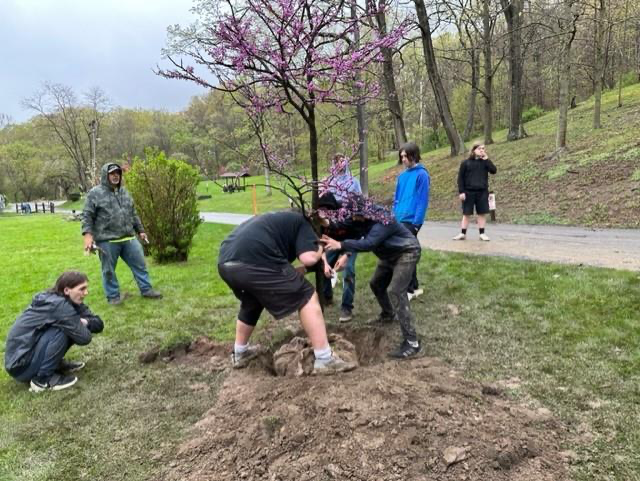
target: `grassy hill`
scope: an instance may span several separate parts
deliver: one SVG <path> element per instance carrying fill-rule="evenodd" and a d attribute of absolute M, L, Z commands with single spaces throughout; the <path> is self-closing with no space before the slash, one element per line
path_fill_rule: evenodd
<path fill-rule="evenodd" d="M 640 137 L 640 83 L 623 89 L 623 107 L 617 108 L 617 92 L 604 93 L 602 101 L 602 130 L 592 130 L 593 99 L 581 104 L 569 112 L 568 151 L 557 159 L 550 159 L 549 155 L 555 148 L 557 113 L 551 112 L 524 125 L 529 137 L 516 142 L 506 142 L 506 130 L 494 132 L 495 143 L 487 147 L 488 153 L 498 168 L 498 173 L 491 178 L 491 189 L 496 193 L 498 221 L 512 223 L 561 224 L 606 227 L 640 227 Z M 429 214 L 431 220 L 458 219 L 460 214 L 456 183 L 458 167 L 463 157 L 450 158 L 449 147 L 425 154 L 423 161 L 433 178 Z M 390 199 L 394 190 L 394 178 L 402 168 L 397 166 L 388 171 L 379 182 L 371 185 L 371 191 L 380 198 Z"/>
<path fill-rule="evenodd" d="M 623 107 L 617 108 L 617 91 L 604 93 L 602 100 L 602 130 L 592 130 L 593 100 L 586 101 L 569 112 L 568 150 L 562 155 L 553 159 L 548 155 L 555 150 L 557 112 L 551 112 L 524 125 L 529 137 L 515 142 L 506 142 L 506 130 L 493 132 L 495 143 L 488 147 L 488 153 L 499 169 L 497 175 L 491 177 L 491 188 L 497 195 L 497 221 L 505 223 L 577 225 L 599 227 L 640 227 L 640 145 L 640 83 L 623 89 Z M 256 185 L 256 201 L 258 214 L 288 206 L 287 197 L 275 190 L 271 196 L 266 195 L 263 175 L 247 178 L 247 191 L 228 194 L 211 181 L 201 182 L 197 194 L 211 197 L 198 202 L 201 211 L 253 214 L 253 199 L 252 184 Z M 432 187 L 428 218 L 432 220 L 457 220 L 461 216 L 456 184 L 458 166 L 463 157 L 449 157 L 449 146 L 423 155 L 423 162 L 431 173 Z M 370 165 L 370 194 L 387 204 L 392 200 L 396 180 L 403 167 L 397 165 L 397 153 L 389 152 L 388 162 Z M 61 206 L 68 209 L 82 209 L 82 201 Z"/>

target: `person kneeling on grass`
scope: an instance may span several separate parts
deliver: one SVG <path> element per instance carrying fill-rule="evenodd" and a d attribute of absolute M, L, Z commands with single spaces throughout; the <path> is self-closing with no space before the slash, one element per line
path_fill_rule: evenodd
<path fill-rule="evenodd" d="M 236 337 L 231 361 L 234 368 L 245 368 L 251 359 L 256 358 L 261 351 L 255 346 L 249 346 L 249 339 L 264 308 L 278 320 L 298 310 L 302 326 L 308 336 L 315 355 L 314 374 L 330 374 L 352 370 L 356 367 L 355 363 L 346 362 L 333 353 L 329 345 L 324 318 L 315 289 L 304 277 L 302 273 L 290 264 L 297 258 L 305 268 L 313 266 L 320 261 L 323 250 L 308 219 L 298 212 L 285 211 L 269 213 L 254 217 L 239 226 L 222 242 L 218 262 L 218 270 L 221 277 L 241 302 L 236 324 Z"/>
<path fill-rule="evenodd" d="M 73 344 L 86 345 L 90 343 L 93 333 L 100 333 L 104 326 L 103 321 L 91 311 L 83 302 L 88 293 L 88 277 L 81 272 L 67 271 L 58 278 L 53 288 L 39 293 L 34 296 L 30 305 L 16 320 L 7 337 L 5 352 L 5 368 L 12 377 L 21 382 L 30 382 L 30 390 L 37 393 L 46 390 L 60 390 L 70 387 L 77 382 L 77 377 L 68 374 L 83 369 L 85 363 L 65 360 L 64 355 Z"/>
<path fill-rule="evenodd" d="M 361 252 L 372 251 L 379 259 L 376 269 L 370 281 L 370 286 L 382 310 L 376 321 L 384 322 L 399 321 L 403 337 L 403 343 L 388 355 L 393 358 L 402 359 L 411 358 L 419 354 L 422 347 L 416 332 L 407 294 L 407 290 L 413 278 L 413 274 L 421 256 L 421 248 L 417 238 L 382 207 L 368 202 L 364 198 L 352 199 L 351 204 L 346 203 L 339 207 L 351 215 L 350 219 L 337 220 L 347 227 L 346 240 L 341 242 L 323 234 L 321 240 L 329 251 Z M 319 199 L 318 214 L 325 226 L 330 224 L 331 212 L 339 208 L 331 193 L 326 193 Z M 339 258 L 334 269 L 340 270 L 347 261 L 347 256 Z"/>

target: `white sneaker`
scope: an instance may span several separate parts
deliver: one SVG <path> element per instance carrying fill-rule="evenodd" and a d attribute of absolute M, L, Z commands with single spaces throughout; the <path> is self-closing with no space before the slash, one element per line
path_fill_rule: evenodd
<path fill-rule="evenodd" d="M 358 365 L 354 362 L 348 362 L 343 360 L 333 353 L 331 357 L 328 361 L 321 361 L 317 359 L 314 360 L 314 369 L 312 373 L 314 375 L 330 375 L 338 373 L 347 372 L 355 369 Z"/>
<path fill-rule="evenodd" d="M 481 241 L 490 241 L 490 239 L 485 233 L 481 233 L 479 237 Z"/>
<path fill-rule="evenodd" d="M 409 300 L 414 299 L 417 297 L 422 295 L 423 293 L 424 295 L 424 289 L 417 289 L 411 294 L 413 294 Z"/>
<path fill-rule="evenodd" d="M 452 240 L 465 240 L 466 238 L 466 234 L 462 233 L 460 233 L 452 238 L 454 239 Z"/>
<path fill-rule="evenodd" d="M 256 358 L 261 354 L 265 353 L 265 349 L 260 345 L 251 345 L 245 352 L 237 354 L 234 352 L 231 353 L 231 363 L 233 369 L 241 369 L 247 367 L 252 360 Z"/>

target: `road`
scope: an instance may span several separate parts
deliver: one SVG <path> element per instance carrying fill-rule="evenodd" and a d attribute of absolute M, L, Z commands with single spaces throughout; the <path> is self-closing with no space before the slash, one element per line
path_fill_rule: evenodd
<path fill-rule="evenodd" d="M 491 242 L 481 242 L 478 238 L 478 230 L 474 225 L 468 230 L 467 241 L 453 241 L 452 237 L 459 232 L 459 222 L 427 222 L 420 231 L 419 238 L 422 246 L 436 250 L 484 255 L 503 256 L 540 261 L 583 265 L 640 271 L 640 229 L 593 229 L 577 227 L 534 225 L 488 224 L 486 233 L 491 237 Z"/>

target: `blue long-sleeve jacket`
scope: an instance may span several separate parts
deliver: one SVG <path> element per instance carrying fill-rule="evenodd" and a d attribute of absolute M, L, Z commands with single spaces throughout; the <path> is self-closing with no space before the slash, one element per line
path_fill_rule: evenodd
<path fill-rule="evenodd" d="M 398 177 L 395 195 L 393 212 L 398 222 L 407 222 L 418 226 L 423 224 L 425 219 L 429 203 L 430 181 L 430 177 L 428 171 L 422 164 L 418 163 L 413 167 L 406 170 Z"/>

